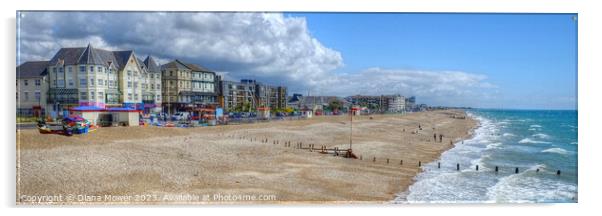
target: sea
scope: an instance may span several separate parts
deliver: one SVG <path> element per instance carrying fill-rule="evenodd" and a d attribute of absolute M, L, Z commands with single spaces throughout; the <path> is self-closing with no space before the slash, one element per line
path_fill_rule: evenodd
<path fill-rule="evenodd" d="M 404 192 L 398 195 L 393 203 L 572 203 L 578 201 L 578 174 L 577 170 L 578 146 L 577 133 L 578 135 L 577 110 L 510 110 L 488 109 L 468 109 L 466 114 L 479 121 L 479 126 L 474 130 L 471 138 L 458 143 L 451 149 L 443 153 L 439 159 L 423 166 L 423 171 L 414 178 L 415 182 Z"/>

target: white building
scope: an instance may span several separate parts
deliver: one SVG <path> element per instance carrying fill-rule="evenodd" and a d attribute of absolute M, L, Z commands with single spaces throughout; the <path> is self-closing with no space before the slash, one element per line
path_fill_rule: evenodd
<path fill-rule="evenodd" d="M 387 111 L 389 112 L 393 112 L 397 113 L 404 112 L 405 108 L 405 97 L 400 95 L 390 95 L 392 96 L 387 96 L 387 105 L 388 103 Z"/>
<path fill-rule="evenodd" d="M 47 99 L 48 88 L 47 73 L 48 61 L 30 61 L 22 64 L 16 68 L 16 89 L 17 115 L 22 116 L 45 116 L 45 106 Z"/>

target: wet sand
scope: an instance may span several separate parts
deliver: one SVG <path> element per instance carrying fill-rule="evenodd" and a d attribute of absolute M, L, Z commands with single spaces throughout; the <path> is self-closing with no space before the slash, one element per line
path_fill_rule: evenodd
<path fill-rule="evenodd" d="M 297 142 L 319 146 L 349 148 L 350 127 L 349 116 L 319 116 L 312 119 L 263 123 L 191 128 L 128 127 L 101 128 L 87 135 L 64 136 L 39 134 L 37 130 L 22 130 L 17 133 L 17 203 L 23 204 L 34 203 L 33 199 L 47 195 L 64 196 L 55 203 L 64 204 L 84 203 L 107 204 L 161 204 L 284 203 L 379 203 L 392 201 L 398 193 L 405 191 L 419 172 L 418 160 L 424 164 L 435 160 L 454 143 L 469 137 L 477 122 L 471 118 L 459 119 L 453 116 L 466 116 L 462 110 L 443 110 L 402 115 L 378 115 L 353 117 L 353 152 L 363 160 L 339 157 L 294 148 Z M 433 133 L 444 134 L 443 142 L 433 141 Z M 291 141 L 291 147 L 285 147 L 285 141 Z M 267 137 L 268 143 L 260 142 Z M 422 130 L 417 129 L 420 123 Z"/>

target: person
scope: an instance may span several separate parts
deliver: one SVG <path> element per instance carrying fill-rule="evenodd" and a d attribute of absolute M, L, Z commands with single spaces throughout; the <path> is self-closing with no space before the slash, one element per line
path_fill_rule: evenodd
<path fill-rule="evenodd" d="M 441 133 L 439 136 L 439 141 L 442 142 L 442 138 L 443 136 Z"/>
<path fill-rule="evenodd" d="M 436 143 L 437 138 L 436 133 L 434 133 L 433 137 L 434 135 L 434 140 Z"/>

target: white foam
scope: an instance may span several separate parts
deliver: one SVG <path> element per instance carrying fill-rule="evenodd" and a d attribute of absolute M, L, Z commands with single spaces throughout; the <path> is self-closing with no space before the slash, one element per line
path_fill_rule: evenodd
<path fill-rule="evenodd" d="M 577 142 L 572 142 L 569 144 L 577 145 L 579 143 Z"/>
<path fill-rule="evenodd" d="M 531 128 L 540 128 L 543 126 L 535 124 L 534 125 L 530 125 Z"/>
<path fill-rule="evenodd" d="M 503 144 L 501 143 L 497 142 L 499 143 L 495 143 L 489 144 L 487 145 L 487 149 L 501 149 L 501 147 L 499 147 Z"/>
<path fill-rule="evenodd" d="M 527 130 L 532 131 L 536 131 L 538 129 L 534 128 L 530 128 Z"/>
<path fill-rule="evenodd" d="M 537 173 L 534 170 L 540 165 L 529 168 L 529 169 L 518 174 L 511 175 L 501 178 L 498 183 L 488 189 L 487 196 L 490 201 L 499 202 L 514 202 L 518 203 L 531 202 L 550 202 L 570 200 L 576 197 L 577 191 L 577 186 L 548 178 L 541 178 L 533 173 Z"/>
<path fill-rule="evenodd" d="M 549 139 L 550 137 L 549 135 L 542 133 L 539 133 L 532 135 L 534 137 L 544 139 Z"/>
<path fill-rule="evenodd" d="M 566 150 L 561 148 L 548 148 L 550 149 L 546 149 L 540 152 L 549 153 L 555 153 L 565 155 L 569 153 L 570 152 Z"/>
<path fill-rule="evenodd" d="M 505 137 L 509 137 L 516 136 L 514 134 L 510 133 L 504 133 L 503 136 Z"/>
<path fill-rule="evenodd" d="M 529 138 L 525 138 L 521 140 L 517 143 L 526 144 L 540 144 L 549 143 L 551 142 L 544 141 L 534 140 Z"/>

